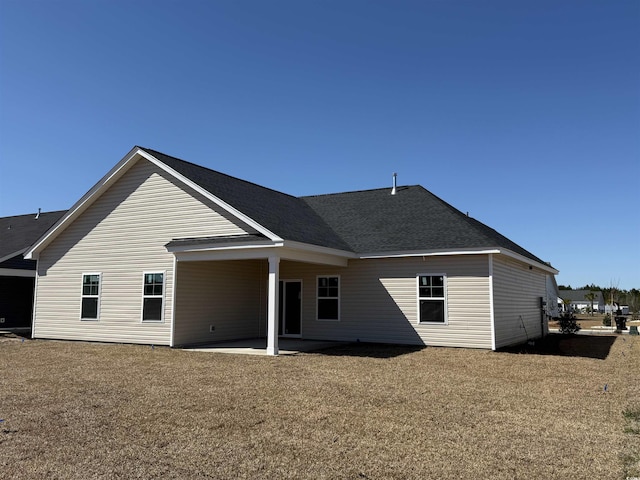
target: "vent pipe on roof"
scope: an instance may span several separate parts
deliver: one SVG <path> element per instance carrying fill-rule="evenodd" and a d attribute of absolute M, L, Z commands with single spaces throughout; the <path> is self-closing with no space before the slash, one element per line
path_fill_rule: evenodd
<path fill-rule="evenodd" d="M 391 193 L 391 195 L 395 195 L 397 191 L 397 184 L 396 186 L 397 178 L 397 173 L 393 173 L 393 187 Z"/>
<path fill-rule="evenodd" d="M 36 219 L 38 219 L 40 215 L 41 211 L 41 208 L 38 208 L 38 212 L 35 218 Z"/>

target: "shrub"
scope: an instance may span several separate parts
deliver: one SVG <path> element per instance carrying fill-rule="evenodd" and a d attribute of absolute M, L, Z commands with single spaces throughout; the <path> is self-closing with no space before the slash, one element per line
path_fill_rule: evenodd
<path fill-rule="evenodd" d="M 602 322 L 604 326 L 611 326 L 611 316 L 608 312 L 603 319 Z"/>
<path fill-rule="evenodd" d="M 561 315 L 559 322 L 559 329 L 560 333 L 565 334 L 570 334 L 578 332 L 581 328 L 577 323 L 575 315 L 571 312 L 566 312 Z"/>

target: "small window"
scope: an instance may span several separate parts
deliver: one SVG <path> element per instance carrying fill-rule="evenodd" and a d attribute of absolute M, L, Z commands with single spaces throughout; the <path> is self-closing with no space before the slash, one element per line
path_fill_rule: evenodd
<path fill-rule="evenodd" d="M 419 323 L 431 323 L 446 324 L 446 275 L 418 275 L 418 299 Z"/>
<path fill-rule="evenodd" d="M 339 285 L 340 281 L 338 276 L 325 276 L 317 278 L 317 320 L 339 320 L 340 302 L 340 290 Z"/>
<path fill-rule="evenodd" d="M 81 320 L 97 320 L 99 313 L 99 302 L 101 273 L 92 273 L 90 274 L 83 274 L 82 279 L 81 311 Z"/>
<path fill-rule="evenodd" d="M 143 306 L 142 321 L 162 321 L 164 285 L 164 273 L 159 273 L 156 272 L 152 273 L 144 273 L 143 298 Z"/>

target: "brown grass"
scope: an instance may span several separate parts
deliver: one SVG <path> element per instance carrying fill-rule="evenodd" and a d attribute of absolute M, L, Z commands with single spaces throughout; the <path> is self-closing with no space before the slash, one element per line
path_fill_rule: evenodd
<path fill-rule="evenodd" d="M 317 353 L 272 358 L 195 352 L 138 346 L 10 339 L 0 342 L 0 444 L 0 478 L 341 478 L 368 479 L 469 478 L 523 479 L 582 478 L 619 479 L 640 474 L 640 437 L 629 428 L 639 408 L 640 340 L 636 337 L 552 337 L 545 347 L 496 352 L 442 348 L 413 348 L 361 345 L 336 348 Z"/>

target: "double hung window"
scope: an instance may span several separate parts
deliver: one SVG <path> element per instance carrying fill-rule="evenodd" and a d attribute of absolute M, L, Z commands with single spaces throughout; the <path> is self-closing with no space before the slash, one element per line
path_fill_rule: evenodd
<path fill-rule="evenodd" d="M 162 321 L 163 319 L 162 313 L 163 309 L 164 289 L 164 273 L 160 272 L 155 272 L 151 273 L 144 273 L 143 296 L 143 304 L 142 321 Z"/>
<path fill-rule="evenodd" d="M 99 315 L 100 292 L 101 274 L 99 273 L 82 274 L 81 316 L 81 320 L 97 320 Z"/>
<path fill-rule="evenodd" d="M 418 275 L 418 301 L 419 323 L 435 323 L 444 324 L 447 322 L 446 301 L 446 291 L 447 283 L 445 275 Z"/>
<path fill-rule="evenodd" d="M 317 279 L 317 320 L 339 320 L 340 310 L 340 280 L 339 276 L 319 276 Z"/>

